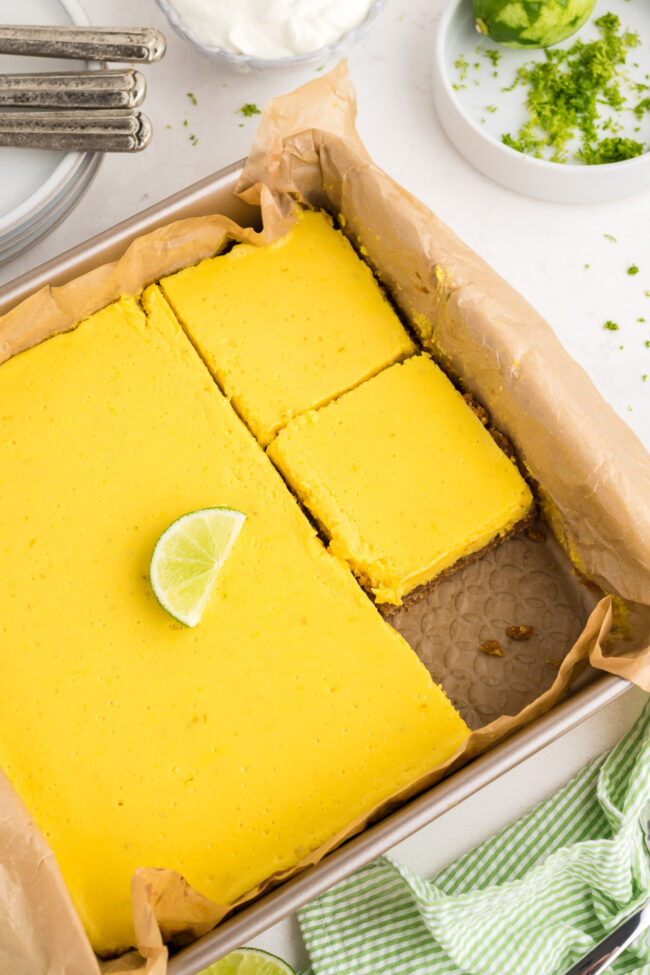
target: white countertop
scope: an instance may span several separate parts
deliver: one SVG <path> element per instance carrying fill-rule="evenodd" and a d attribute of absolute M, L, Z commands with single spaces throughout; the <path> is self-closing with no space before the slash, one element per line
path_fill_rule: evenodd
<path fill-rule="evenodd" d="M 644 345 L 650 334 L 650 254 L 650 191 L 615 203 L 574 206 L 545 203 L 512 193 L 488 180 L 460 157 L 442 132 L 432 104 L 430 74 L 433 34 L 445 0 L 390 0 L 371 33 L 350 54 L 350 71 L 359 95 L 359 131 L 374 160 L 437 213 L 543 313 L 571 354 L 585 367 L 604 396 L 650 448 L 650 348 Z M 267 101 L 315 76 L 314 68 L 259 74 L 235 74 L 198 54 L 171 31 L 154 0 L 82 0 L 94 24 L 154 25 L 166 31 L 170 47 L 163 62 L 144 69 L 150 86 L 145 107 L 155 126 L 154 143 L 140 156 L 108 156 L 82 202 L 52 234 L 0 269 L 0 285 L 196 180 L 246 155 L 258 121 L 236 112 L 246 101 L 263 107 Z M 588 721 L 397 847 L 394 853 L 426 877 L 540 801 L 621 736 L 639 711 L 646 696 L 634 689 Z M 299 965 L 306 961 L 294 918 L 275 926 L 255 942 Z M 610 318 L 620 325 L 619 331 L 605 331 L 602 326 Z M 626 268 L 635 262 L 641 269 L 637 276 L 626 275 Z M 186 93 L 196 96 L 196 107 Z"/>

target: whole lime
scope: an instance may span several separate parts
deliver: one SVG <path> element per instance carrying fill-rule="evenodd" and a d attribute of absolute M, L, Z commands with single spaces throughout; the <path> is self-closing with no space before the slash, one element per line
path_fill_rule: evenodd
<path fill-rule="evenodd" d="M 477 31 L 488 35 L 496 42 L 515 48 L 525 47 L 544 48 L 558 43 L 571 35 L 581 27 L 592 13 L 596 0 L 474 0 L 474 10 Z"/>

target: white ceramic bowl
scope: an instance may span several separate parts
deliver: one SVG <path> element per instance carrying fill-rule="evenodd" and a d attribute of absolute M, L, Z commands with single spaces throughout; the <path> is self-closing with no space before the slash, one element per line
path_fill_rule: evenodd
<path fill-rule="evenodd" d="M 0 153 L 0 263 L 7 261 L 23 251 L 51 230 L 74 206 L 93 178 L 102 157 L 100 153 L 60 152 L 2 147 Z M 89 20 L 78 0 L 21 0 L 20 5 L 13 0 L 0 0 L 0 23 L 46 23 L 88 25 Z M 63 70 L 76 63 L 6 56 L 1 59 L 0 71 L 30 71 Z"/>
<path fill-rule="evenodd" d="M 219 47 L 203 44 L 200 40 L 182 21 L 176 11 L 167 0 L 155 0 L 166 15 L 173 29 L 197 49 L 203 53 L 216 59 L 234 69 L 243 72 L 268 70 L 266 69 L 299 67 L 315 63 L 326 64 L 338 58 L 350 47 L 366 34 L 380 11 L 385 6 L 386 0 L 374 0 L 367 16 L 360 24 L 348 31 L 335 43 L 311 52 L 291 57 L 276 59 L 266 59 L 227 51 Z"/>
<path fill-rule="evenodd" d="M 472 0 L 451 0 L 440 20 L 435 42 L 432 77 L 434 101 L 442 124 L 449 138 L 464 157 L 486 175 L 510 189 L 548 201 L 584 203 L 616 199 L 650 188 L 650 153 L 616 163 L 589 166 L 575 163 L 555 163 L 525 155 L 503 144 L 500 137 L 504 131 L 516 133 L 524 120 L 523 87 L 505 95 L 501 89 L 512 81 L 520 64 L 535 58 L 544 58 L 544 53 L 530 49 L 516 50 L 498 45 L 475 31 Z M 598 3 L 594 16 L 610 10 L 619 15 L 623 26 L 638 30 L 644 43 L 637 51 L 646 51 L 650 41 L 650 2 L 646 0 L 634 4 L 621 0 L 607 0 L 606 4 Z M 498 78 L 494 78 L 492 64 L 474 53 L 478 44 L 485 49 L 498 49 L 501 56 L 498 66 Z M 463 53 L 469 63 L 464 88 L 452 87 L 462 83 L 455 63 Z M 650 114 L 646 113 L 643 133 L 634 136 L 650 144 Z M 576 35 L 559 46 L 572 46 Z M 632 61 L 648 57 L 639 53 Z M 477 62 L 482 64 L 478 70 L 472 66 Z M 579 36 L 589 29 L 586 25 Z"/>

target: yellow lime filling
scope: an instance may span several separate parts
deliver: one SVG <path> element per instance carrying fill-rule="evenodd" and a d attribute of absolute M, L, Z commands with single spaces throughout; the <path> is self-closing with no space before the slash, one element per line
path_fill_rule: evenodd
<path fill-rule="evenodd" d="M 223 254 L 162 280 L 161 285 L 174 310 L 221 387 L 260 442 L 265 446 L 290 418 L 327 401 L 415 351 L 411 341 L 367 265 L 356 254 L 346 237 L 334 227 L 325 212 L 300 211 L 291 231 L 269 246 L 240 244 Z"/>
<path fill-rule="evenodd" d="M 0 763 L 50 842 L 93 946 L 99 953 L 113 953 L 133 944 L 129 879 L 138 866 L 173 868 L 214 901 L 229 903 L 276 871 L 291 866 L 367 811 L 455 752 L 469 730 L 403 639 L 382 620 L 345 565 L 325 550 L 281 478 L 214 383 L 156 286 L 141 301 L 125 298 L 64 333 L 12 358 L 0 367 L 0 624 L 3 653 L 0 705 Z M 222 504 L 246 513 L 246 525 L 220 571 L 218 583 L 195 629 L 176 623 L 158 603 L 147 580 L 151 553 L 162 531 L 182 514 Z M 386 311 L 386 329 L 395 339 L 387 358 L 406 348 Z M 357 380 L 361 371 L 335 372 L 343 384 Z M 307 405 L 308 397 L 291 398 L 287 411 Z M 272 430 L 285 406 L 262 421 Z M 382 483 L 368 503 L 376 512 Z M 359 462 L 365 447 L 352 439 Z M 211 280 L 210 263 L 198 272 Z M 397 498 L 386 495 L 389 512 Z"/>
<path fill-rule="evenodd" d="M 476 553 L 523 518 L 534 503 L 530 490 L 515 465 L 502 451 L 447 377 L 427 355 L 419 355 L 397 364 L 318 411 L 312 411 L 291 422 L 268 447 L 268 453 L 299 498 L 325 530 L 330 541 L 329 550 L 346 561 L 379 602 L 399 604 L 407 593 L 430 581 L 463 557 Z"/>

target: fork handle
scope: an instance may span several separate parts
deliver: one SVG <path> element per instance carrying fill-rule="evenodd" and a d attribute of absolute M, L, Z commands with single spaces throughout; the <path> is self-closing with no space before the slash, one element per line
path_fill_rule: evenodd
<path fill-rule="evenodd" d="M 163 34 L 152 28 L 81 27 L 33 26 L 0 25 L 0 54 L 10 54 L 72 59 L 105 61 L 150 62 L 159 61 L 165 52 L 166 44 Z"/>
<path fill-rule="evenodd" d="M 0 146 L 71 151 L 85 151 L 136 152 L 145 148 L 151 140 L 152 126 L 147 116 L 140 111 L 95 109 L 90 111 L 72 110 L 41 112 L 20 112 L 16 111 L 0 112 Z"/>
<path fill-rule="evenodd" d="M 112 69 L 106 70 L 28 74 L 0 74 L 0 106 L 22 107 L 26 109 L 37 108 L 134 108 L 142 104 L 146 89 L 145 77 L 135 69 Z"/>
<path fill-rule="evenodd" d="M 564 975 L 596 975 L 607 970 L 618 956 L 650 926 L 650 906 L 647 904 L 625 920 L 616 930 L 612 932 L 577 963 L 568 970 Z"/>

